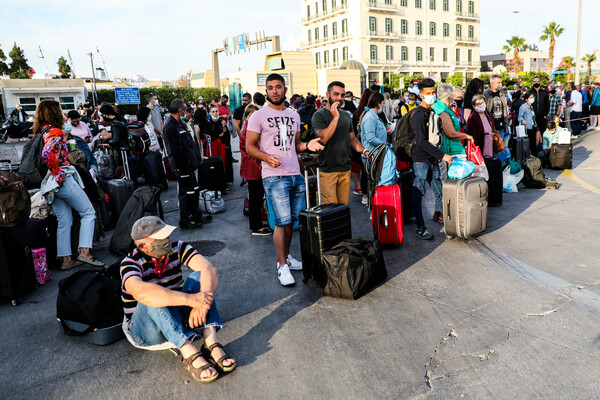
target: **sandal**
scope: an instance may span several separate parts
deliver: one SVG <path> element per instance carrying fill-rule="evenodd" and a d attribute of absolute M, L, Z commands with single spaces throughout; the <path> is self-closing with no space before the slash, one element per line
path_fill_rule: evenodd
<path fill-rule="evenodd" d="M 192 355 L 187 359 L 182 357 L 182 362 L 186 368 L 192 375 L 195 380 L 204 383 L 208 383 L 212 382 L 217 379 L 219 375 L 217 370 L 216 375 L 203 378 L 201 375 L 203 371 L 213 367 L 213 364 L 207 361 L 205 364 L 197 368 L 193 366 L 193 362 L 198 358 L 203 356 L 201 352 L 197 352 Z"/>
<path fill-rule="evenodd" d="M 68 265 L 63 262 L 60 268 L 61 271 L 67 271 L 79 266 L 82 265 L 82 262 L 75 260 L 72 264 L 68 264 Z"/>
<path fill-rule="evenodd" d="M 236 361 L 226 353 L 218 360 L 215 360 L 212 355 L 212 351 L 217 347 L 223 349 L 223 346 L 217 342 L 208 347 L 204 343 L 201 348 L 201 351 L 205 359 L 209 360 L 209 359 L 214 361 L 219 369 L 223 372 L 230 372 L 236 369 L 237 365 Z M 228 359 L 234 360 L 232 364 L 228 366 L 223 365 L 223 361 Z"/>
<path fill-rule="evenodd" d="M 81 255 L 80 254 L 77 258 L 78 261 L 88 264 L 98 267 L 103 267 L 106 265 L 101 261 L 99 260 L 94 257 L 88 258 Z"/>

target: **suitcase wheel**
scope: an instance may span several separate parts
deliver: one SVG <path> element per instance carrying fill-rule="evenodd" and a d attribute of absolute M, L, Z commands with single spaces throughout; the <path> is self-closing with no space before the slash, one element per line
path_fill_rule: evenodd
<path fill-rule="evenodd" d="M 451 240 L 455 237 L 451 235 L 446 235 L 446 240 Z"/>

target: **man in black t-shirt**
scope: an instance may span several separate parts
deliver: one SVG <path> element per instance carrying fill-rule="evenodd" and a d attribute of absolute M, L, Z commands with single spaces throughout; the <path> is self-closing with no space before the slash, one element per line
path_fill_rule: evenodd
<path fill-rule="evenodd" d="M 508 114 L 507 101 L 506 96 L 503 95 L 502 90 L 502 77 L 498 75 L 493 75 L 490 79 L 490 88 L 484 91 L 483 94 L 485 98 L 487 108 L 492 114 L 494 118 L 495 127 L 498 131 L 501 137 L 504 141 L 504 137 L 507 133 L 506 126 Z"/>
<path fill-rule="evenodd" d="M 242 97 L 242 105 L 235 110 L 233 117 L 233 125 L 236 132 L 239 136 L 242 126 L 244 115 L 245 107 L 251 102 L 252 96 L 248 93 L 244 93 Z"/>

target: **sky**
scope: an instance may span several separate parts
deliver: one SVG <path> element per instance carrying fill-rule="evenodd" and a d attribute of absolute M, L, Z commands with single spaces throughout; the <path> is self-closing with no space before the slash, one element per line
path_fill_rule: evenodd
<path fill-rule="evenodd" d="M 114 76 L 131 77 L 141 73 L 149 79 L 174 80 L 189 71 L 211 70 L 211 50 L 222 47 L 224 38 L 248 32 L 253 40 L 256 31 L 264 30 L 267 36 L 280 35 L 283 50 L 296 50 L 299 44 L 302 30 L 300 19 L 301 0 L 275 0 L 211 2 L 194 0 L 183 0 L 173 3 L 156 0 L 133 1 L 129 0 L 78 1 L 56 0 L 31 0 L 27 2 L 3 2 L 0 12 L 0 46 L 7 55 L 15 42 L 23 49 L 30 65 L 39 73 L 45 72 L 44 62 L 40 57 L 38 46 L 42 47 L 50 73 L 58 73 L 57 60 L 70 49 L 76 73 L 81 76 L 91 76 L 90 52 L 97 54 L 96 47 L 101 51 L 108 73 Z M 577 29 L 577 0 L 481 0 L 480 49 L 482 55 L 500 53 L 506 40 L 516 33 L 530 43 L 537 43 L 540 50 L 547 51 L 548 42 L 539 43 L 542 27 L 554 20 L 566 29 L 557 42 L 554 62 L 555 67 L 562 57 L 568 55 L 575 57 Z M 600 47 L 599 34 L 593 30 L 600 11 L 600 0 L 583 0 L 581 47 L 581 57 Z M 221 76 L 237 70 L 263 70 L 265 55 L 272 50 L 268 43 L 266 49 L 258 50 L 254 46 L 249 53 L 231 56 L 219 55 Z"/>

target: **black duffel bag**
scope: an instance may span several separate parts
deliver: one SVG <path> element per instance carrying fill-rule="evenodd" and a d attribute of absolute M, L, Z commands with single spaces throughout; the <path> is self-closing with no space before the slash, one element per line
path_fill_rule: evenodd
<path fill-rule="evenodd" d="M 123 319 L 123 305 L 121 299 L 121 284 L 119 280 L 111 278 L 100 272 L 92 270 L 84 270 L 76 272 L 59 282 L 59 291 L 57 301 L 57 318 L 62 326 L 64 333 L 70 336 L 79 336 L 83 339 L 95 344 L 108 344 L 123 337 L 121 327 Z"/>
<path fill-rule="evenodd" d="M 349 299 L 357 299 L 385 280 L 387 274 L 381 246 L 378 240 L 370 241 L 359 238 L 345 239 L 322 255 L 322 263 L 327 275 L 327 282 L 324 289 L 324 294 L 333 297 Z"/>

